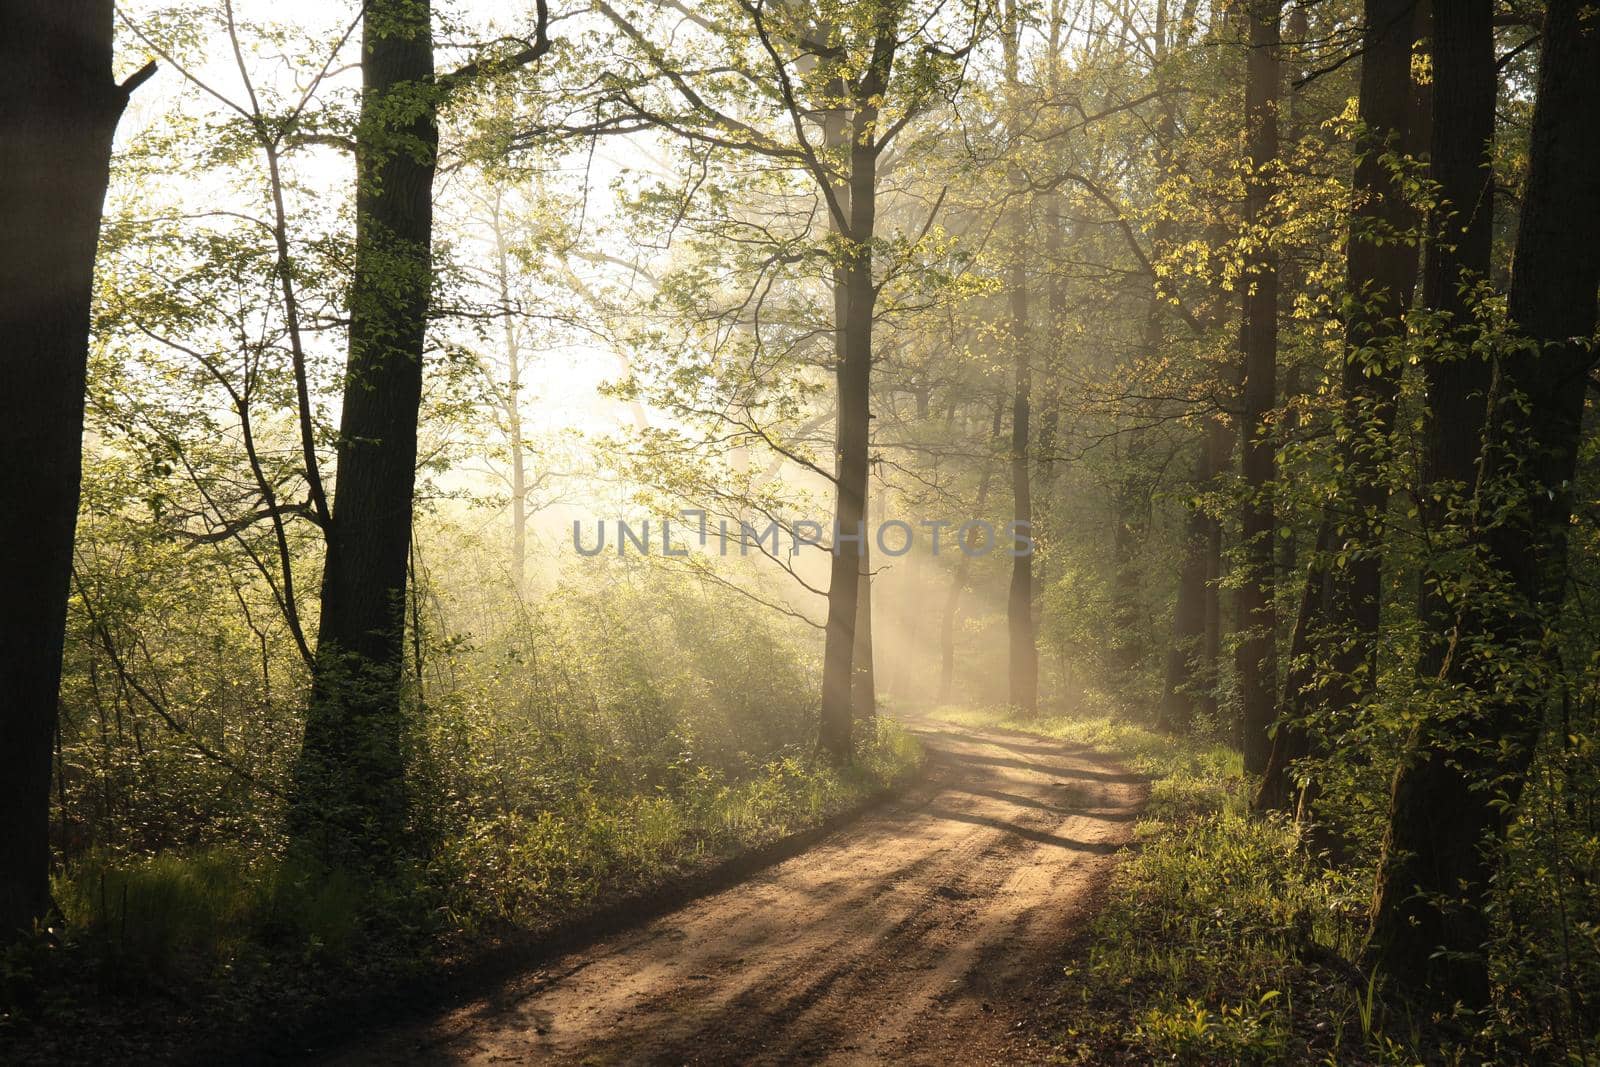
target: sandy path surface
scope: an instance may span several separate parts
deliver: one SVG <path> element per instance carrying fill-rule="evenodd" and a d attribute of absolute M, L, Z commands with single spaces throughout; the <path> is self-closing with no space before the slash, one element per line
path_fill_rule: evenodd
<path fill-rule="evenodd" d="M 332 1063 L 720 1064 L 725 1063 L 1015 1063 L 1033 1058 L 1011 1010 L 1056 962 L 1055 952 L 1093 906 L 1118 849 L 1128 841 L 1145 789 L 1141 781 L 1086 749 L 1022 735 L 919 722 L 911 724 L 929 750 L 927 781 L 808 850 L 733 887 L 550 963 L 447 1013 L 388 1032 L 367 1034 L 344 1046 Z"/>

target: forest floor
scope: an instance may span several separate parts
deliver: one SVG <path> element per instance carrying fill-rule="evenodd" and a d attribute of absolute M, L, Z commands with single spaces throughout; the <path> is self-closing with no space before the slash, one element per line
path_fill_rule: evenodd
<path fill-rule="evenodd" d="M 335 1063 L 718 1063 L 780 1062 L 1016 1063 L 1051 1058 L 1050 1045 L 1028 1025 L 1030 1006 L 1060 981 L 1060 950 L 1096 907 L 1147 794 L 1146 782 L 1083 745 L 943 722 L 910 723 L 929 753 L 925 779 L 823 842 L 737 885 L 555 960 L 438 1014 L 363 1034 L 320 1058 Z"/>

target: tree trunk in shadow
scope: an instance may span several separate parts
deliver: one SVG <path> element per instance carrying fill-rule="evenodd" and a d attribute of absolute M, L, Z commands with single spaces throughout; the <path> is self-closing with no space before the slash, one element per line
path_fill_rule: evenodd
<path fill-rule="evenodd" d="M 1342 404 L 1337 431 L 1340 471 L 1335 498 L 1325 509 L 1318 552 L 1308 568 L 1293 640 L 1305 649 L 1298 679 L 1285 687 L 1280 724 L 1272 745 L 1296 750 L 1270 754 L 1256 801 L 1257 807 L 1288 804 L 1293 793 L 1282 779 L 1292 763 L 1316 747 L 1304 724 L 1319 713 L 1349 718 L 1375 683 L 1379 632 L 1384 515 L 1389 496 L 1385 472 L 1403 360 L 1393 346 L 1404 336 L 1404 316 L 1413 296 L 1418 255 L 1409 237 L 1416 221 L 1390 157 L 1410 147 L 1412 46 L 1417 34 L 1415 0 L 1367 0 L 1364 12 L 1363 64 L 1358 109 L 1364 133 L 1352 186 L 1355 200 L 1347 243 L 1347 288 L 1349 295 L 1341 386 Z M 1343 565 L 1330 567 L 1324 554 L 1336 548 Z M 1303 792 L 1298 798 L 1302 815 L 1310 814 L 1309 798 Z"/>
<path fill-rule="evenodd" d="M 1205 657 L 1207 590 L 1212 521 L 1198 503 L 1190 503 L 1186 517 L 1178 588 L 1158 722 L 1165 731 L 1177 733 L 1187 729 L 1193 720 L 1207 676 Z M 1193 479 L 1193 492 L 1200 493 L 1209 487 L 1213 477 L 1210 450 L 1206 442 L 1202 442 L 1197 454 Z"/>
<path fill-rule="evenodd" d="M 373 0 L 363 14 L 362 104 L 357 136 L 356 253 L 350 297 L 349 343 L 338 448 L 337 481 L 321 593 L 321 620 L 304 745 L 296 772 L 293 818 L 296 836 L 327 862 L 382 869 L 394 865 L 407 824 L 404 620 L 426 329 L 432 282 L 432 191 L 438 140 L 430 3 L 425 0 Z"/>
<path fill-rule="evenodd" d="M 1245 109 L 1250 172 L 1245 195 L 1245 222 L 1253 247 L 1247 256 L 1241 347 L 1244 367 L 1243 400 L 1240 419 L 1241 467 L 1245 498 L 1241 510 L 1241 578 L 1234 599 L 1240 637 L 1235 655 L 1241 702 L 1240 735 L 1246 773 L 1260 774 L 1266 766 L 1270 744 L 1268 730 L 1275 716 L 1276 663 L 1273 565 L 1275 448 L 1267 418 L 1276 403 L 1278 277 L 1277 258 L 1269 242 L 1267 213 L 1275 183 L 1272 172 L 1278 161 L 1279 25 L 1283 0 L 1253 0 L 1247 5 L 1248 49 Z"/>
<path fill-rule="evenodd" d="M 1491 930 L 1488 906 L 1501 845 L 1513 818 L 1546 717 L 1556 650 L 1548 618 L 1565 596 L 1567 539 L 1584 402 L 1594 359 L 1586 340 L 1595 328 L 1600 259 L 1600 160 L 1590 144 L 1600 119 L 1600 23 L 1582 0 L 1551 0 L 1547 12 L 1523 208 L 1519 222 L 1507 317 L 1518 339 L 1496 355 L 1470 541 L 1484 564 L 1455 619 L 1439 674 L 1451 713 L 1422 721 L 1413 731 L 1393 784 L 1390 816 L 1375 898 L 1369 956 L 1384 973 L 1441 1006 L 1485 1007 L 1490 997 L 1487 945 Z M 1482 63 L 1480 29 L 1470 54 Z"/>
<path fill-rule="evenodd" d="M 7 566 L 9 589 L 0 621 L 0 844 L 0 944 L 50 912 L 49 798 L 68 600 L 79 502 L 85 393 L 94 269 L 115 130 L 133 89 L 155 71 L 151 64 L 120 86 L 113 79 L 113 6 L 110 0 L 16 0 L 0 13 L 0 46 L 8 81 L 0 96 L 0 367 L 0 554 Z"/>
<path fill-rule="evenodd" d="M 860 561 L 860 570 L 857 619 L 853 657 L 852 706 L 856 719 L 870 719 L 876 714 L 876 681 L 873 643 L 871 546 L 863 543 Z"/>

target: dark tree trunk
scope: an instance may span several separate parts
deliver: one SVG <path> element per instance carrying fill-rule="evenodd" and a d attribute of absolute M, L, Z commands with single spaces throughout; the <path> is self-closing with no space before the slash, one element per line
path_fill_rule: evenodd
<path fill-rule="evenodd" d="M 1202 653 L 1206 682 L 1198 708 L 1214 719 L 1219 711 L 1218 692 L 1221 680 L 1221 653 L 1224 618 L 1222 607 L 1222 580 L 1224 572 L 1223 524 L 1216 516 L 1210 516 L 1207 523 L 1207 540 L 1205 548 L 1206 578 L 1204 605 L 1205 626 Z M 1237 437 L 1222 418 L 1214 418 L 1208 428 L 1206 447 L 1210 454 L 1210 466 L 1214 476 L 1219 476 L 1230 467 L 1232 444 Z"/>
<path fill-rule="evenodd" d="M 836 544 L 831 563 L 818 747 L 837 762 L 848 762 L 852 749 L 852 707 L 853 669 L 862 561 L 859 550 L 867 544 L 866 503 L 869 459 L 872 336 L 876 294 L 870 241 L 875 230 L 876 148 L 872 137 L 850 137 L 848 201 L 849 231 L 841 242 L 849 251 L 834 268 L 837 419 L 835 469 L 835 517 L 838 535 L 856 540 Z M 854 127 L 870 126 L 877 116 L 871 104 L 863 104 L 854 114 Z M 881 61 L 893 62 L 891 45 Z M 886 85 L 889 70 L 885 65 L 880 72 Z"/>
<path fill-rule="evenodd" d="M 1012 429 L 1009 455 L 1016 536 L 1011 545 L 1012 567 L 1007 605 L 1008 643 L 1008 702 L 1027 717 L 1037 714 L 1038 659 L 1033 618 L 1033 557 L 1031 548 L 1032 504 L 1030 437 L 1032 366 L 1029 339 L 1030 318 L 1028 264 L 1029 197 L 1026 192 L 1027 175 L 1019 168 L 1013 177 L 1019 188 L 1009 218 L 1011 248 L 1009 269 L 1010 343 L 1013 362 Z M 1020 124 L 1022 104 L 1019 64 L 1022 16 L 1019 0 L 1009 0 L 1001 9 L 1006 88 L 1013 133 Z"/>
<path fill-rule="evenodd" d="M 839 349 L 836 361 L 836 386 L 839 414 L 837 422 L 835 519 L 841 538 L 865 537 L 868 454 L 872 315 L 871 252 L 863 242 L 849 261 L 835 269 L 848 295 L 848 306 L 838 331 Z M 861 540 L 836 544 L 831 563 L 827 626 L 825 634 L 823 691 L 819 746 L 836 761 L 847 762 L 851 753 L 852 693 L 861 560 L 858 550 Z"/>
<path fill-rule="evenodd" d="M 1041 547 L 1048 544 L 1053 534 L 1049 526 L 1056 475 L 1055 460 L 1061 417 L 1060 371 L 1065 359 L 1062 342 L 1067 318 L 1067 296 L 1062 265 L 1064 237 L 1059 196 L 1049 195 L 1045 202 L 1045 265 L 1049 273 L 1046 285 L 1046 320 L 1043 330 L 1043 395 L 1038 405 L 1040 414 L 1034 450 L 1035 470 L 1032 486 L 1035 543 Z M 1041 554 L 1036 550 L 1034 572 L 1032 576 L 1033 594 L 1037 599 L 1049 581 L 1049 552 Z"/>
<path fill-rule="evenodd" d="M 56 731 L 63 645 L 80 485 L 84 395 L 95 257 L 115 129 L 133 87 L 154 72 L 150 65 L 120 87 L 113 79 L 113 6 L 110 0 L 14 0 L 0 13 L 0 50 L 7 79 L 0 100 L 0 402 L 0 554 L 9 578 L 5 611 L 0 612 L 0 857 L 0 942 L 49 913 L 49 788 Z"/>
<path fill-rule="evenodd" d="M 1494 190 L 1490 148 L 1494 134 L 1497 79 L 1494 64 L 1492 0 L 1459 0 L 1438 5 L 1433 28 L 1434 112 L 1430 167 L 1442 203 L 1433 221 L 1423 272 L 1425 306 L 1445 316 L 1456 337 L 1443 354 L 1423 363 L 1427 392 L 1422 446 L 1421 515 L 1425 529 L 1437 537 L 1471 493 L 1481 449 L 1491 365 L 1471 343 L 1475 331 L 1469 288 L 1489 276 L 1493 228 Z M 1439 570 L 1426 560 L 1418 605 L 1425 638 L 1418 669 L 1425 676 L 1436 676 L 1445 656 L 1455 611 L 1438 590 Z"/>
<path fill-rule="evenodd" d="M 1554 0 L 1548 5 L 1526 185 L 1508 306 L 1511 327 L 1525 340 L 1498 354 L 1490 394 L 1482 464 L 1476 486 L 1476 513 L 1487 521 L 1471 533 L 1490 571 L 1489 587 L 1466 599 L 1458 613 L 1441 669 L 1441 679 L 1462 702 L 1458 713 L 1416 727 L 1393 785 L 1390 822 L 1379 870 L 1370 951 L 1378 967 L 1404 986 L 1426 991 L 1437 1004 L 1487 1005 L 1490 993 L 1486 955 L 1489 886 L 1545 719 L 1552 636 L 1546 623 L 1564 596 L 1571 485 L 1581 438 L 1581 416 L 1594 356 L 1583 341 L 1595 328 L 1600 262 L 1600 162 L 1590 142 L 1600 123 L 1600 27 L 1581 0 Z M 1483 62 L 1478 41 L 1462 54 L 1468 63 Z"/>
<path fill-rule="evenodd" d="M 1241 742 L 1246 772 L 1259 775 L 1266 766 L 1270 742 L 1267 732 L 1274 718 L 1276 678 L 1272 485 L 1275 473 L 1275 448 L 1266 418 L 1276 403 L 1278 277 L 1277 257 L 1266 237 L 1270 223 L 1267 214 L 1278 156 L 1278 115 L 1279 67 L 1277 52 L 1282 0 L 1254 0 L 1248 6 L 1249 43 L 1246 84 L 1246 126 L 1251 175 L 1245 194 L 1245 222 L 1254 249 L 1248 254 L 1241 340 L 1244 376 L 1240 422 L 1241 462 L 1245 499 L 1241 511 L 1241 577 L 1235 599 L 1239 637 L 1236 660 L 1241 701 Z"/>
<path fill-rule="evenodd" d="M 1416 0 L 1366 0 L 1365 43 L 1358 112 L 1366 133 L 1354 180 L 1357 203 L 1347 244 L 1347 290 L 1354 303 L 1347 316 L 1342 391 L 1344 402 L 1340 447 L 1343 472 L 1340 489 L 1341 505 L 1354 512 L 1340 527 L 1335 540 L 1348 555 L 1349 565 L 1331 572 L 1329 627 L 1339 638 L 1340 652 L 1332 658 L 1337 692 L 1331 697 L 1334 709 L 1348 708 L 1371 687 L 1376 666 L 1380 605 L 1382 527 L 1389 494 L 1381 467 L 1387 461 L 1402 362 L 1391 346 L 1403 335 L 1403 317 L 1414 295 L 1416 272 L 1415 216 L 1386 156 L 1407 150 L 1412 116 L 1411 65 Z"/>
<path fill-rule="evenodd" d="M 1301 718 L 1314 697 L 1317 666 L 1313 648 L 1314 632 L 1326 610 L 1329 599 L 1328 557 L 1334 532 L 1332 520 L 1325 516 L 1320 525 L 1302 589 L 1290 642 L 1289 659 L 1284 686 L 1285 715 L 1280 720 L 1274 734 L 1267 764 L 1253 802 L 1254 810 L 1261 811 L 1297 808 L 1297 793 L 1292 787 L 1291 772 L 1295 764 L 1312 753 L 1311 736 Z"/>
<path fill-rule="evenodd" d="M 1380 613 L 1382 526 L 1389 495 L 1383 470 L 1388 454 L 1402 363 L 1392 345 L 1403 333 L 1403 316 L 1414 294 L 1417 257 L 1411 234 L 1416 221 L 1388 157 L 1407 148 L 1412 117 L 1411 66 L 1416 0 L 1367 0 L 1364 11 L 1363 63 L 1357 111 L 1365 131 L 1353 180 L 1354 200 L 1346 249 L 1348 299 L 1338 447 L 1341 471 L 1336 496 L 1318 540 L 1344 557 L 1345 565 L 1329 569 L 1324 560 L 1311 562 L 1293 639 L 1314 662 L 1291 671 L 1295 684 L 1285 686 L 1282 721 L 1274 736 L 1273 749 L 1256 802 L 1258 807 L 1287 805 L 1292 795 L 1282 779 L 1290 763 L 1311 750 L 1302 722 L 1319 707 L 1331 713 L 1346 712 L 1368 692 L 1375 677 Z"/>
<path fill-rule="evenodd" d="M 356 259 L 350 299 L 349 344 L 338 452 L 336 492 L 321 593 L 321 615 L 313 691 L 296 785 L 295 822 L 299 835 L 327 860 L 384 866 L 403 838 L 405 819 L 404 615 L 426 327 L 431 287 L 432 188 L 438 139 L 430 4 L 425 0 L 373 0 L 363 14 L 363 95 L 357 136 Z"/>

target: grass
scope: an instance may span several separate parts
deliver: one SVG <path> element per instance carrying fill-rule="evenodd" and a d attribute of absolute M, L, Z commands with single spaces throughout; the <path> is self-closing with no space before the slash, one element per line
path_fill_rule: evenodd
<path fill-rule="evenodd" d="M 705 769 L 670 794 L 612 796 L 585 792 L 563 806 L 529 815 L 508 810 L 475 819 L 440 852 L 432 879 L 444 889 L 452 927 L 464 930 L 495 923 L 535 929 L 559 924 L 594 908 L 820 824 L 896 786 L 920 766 L 923 751 L 913 736 L 890 720 L 877 719 L 869 736 L 860 740 L 855 765 L 842 771 L 794 756 L 769 761 L 757 775 L 730 782 Z"/>
<path fill-rule="evenodd" d="M 1250 817 L 1246 784 L 1238 754 L 1214 739 L 1169 736 L 1108 717 L 1048 716 L 1024 722 L 1005 712 L 947 708 L 933 712 L 939 718 L 972 726 L 1013 728 L 1094 747 L 1151 779 L 1150 800 L 1135 830 L 1136 845 L 1117 868 L 1104 906 L 1070 950 L 1059 987 L 1043 1019 L 1063 1063 L 1160 1062 L 1215 1064 L 1303 1062 L 1409 1064 L 1423 1059 L 1405 1019 L 1385 1007 L 1372 984 L 1357 982 L 1346 960 L 1354 958 L 1363 932 L 1369 883 L 1354 873 L 1329 871 L 1307 857 L 1290 822 Z"/>
<path fill-rule="evenodd" d="M 0 1037 L 6 1062 L 69 1062 L 117 1049 L 138 1060 L 154 1060 L 191 1046 L 198 1033 L 231 1029 L 249 1019 L 283 1020 L 333 994 L 376 985 L 472 955 L 475 945 L 512 931 L 541 937 L 623 898 L 653 890 L 841 815 L 894 788 L 919 770 L 923 750 L 912 735 L 888 719 L 877 719 L 859 741 L 855 765 L 841 770 L 796 755 L 772 760 L 753 773 L 730 781 L 705 768 L 669 790 L 606 793 L 593 786 L 533 811 L 489 811 L 452 828 L 422 867 L 394 884 L 374 885 L 310 870 L 258 845 L 215 846 L 150 855 L 86 854 L 54 879 L 53 890 L 63 923 L 0 952 Z M 152 996 L 165 1006 L 152 1014 Z"/>
<path fill-rule="evenodd" d="M 173 979 L 204 973 L 258 947 L 282 948 L 308 958 L 326 954 L 340 957 L 355 943 L 362 897 L 352 879 L 338 874 L 322 875 L 281 860 L 256 858 L 238 847 L 219 846 L 186 853 L 120 859 L 94 853 L 54 880 L 53 894 L 66 926 L 80 944 L 90 949 L 107 977 L 136 976 Z"/>

